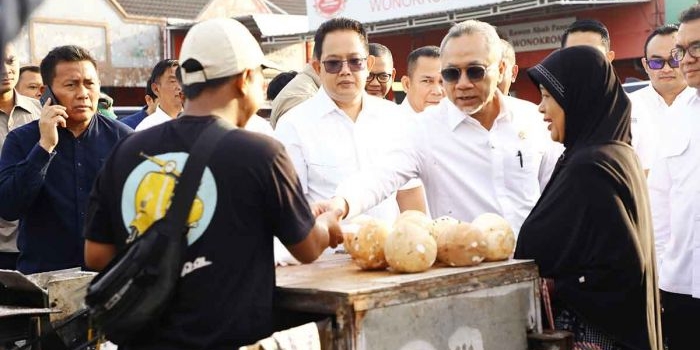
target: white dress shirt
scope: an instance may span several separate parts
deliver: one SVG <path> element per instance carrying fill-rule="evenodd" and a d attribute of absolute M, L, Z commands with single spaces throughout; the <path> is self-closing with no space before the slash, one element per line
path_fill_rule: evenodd
<path fill-rule="evenodd" d="M 141 131 L 168 121 L 173 120 L 173 118 L 166 113 L 158 106 L 154 112 L 154 113 L 144 118 L 142 122 L 137 125 L 134 131 Z"/>
<path fill-rule="evenodd" d="M 432 217 L 448 215 L 464 221 L 471 221 L 477 216 L 486 212 L 498 213 L 511 223 L 516 234 L 538 199 L 563 149 L 562 145 L 552 141 L 536 105 L 497 93 L 501 109 L 490 131 L 486 130 L 477 120 L 462 112 L 449 99 L 444 98 L 438 106 L 428 108 L 418 116 L 408 135 L 399 146 L 394 148 L 378 169 L 360 174 L 342 183 L 336 193 L 347 200 L 350 209 L 349 216 L 355 215 L 374 203 L 412 177 L 419 177 L 424 184 Z"/>
<path fill-rule="evenodd" d="M 659 130 L 664 124 L 673 120 L 673 115 L 671 115 L 672 107 L 687 104 L 694 93 L 693 88 L 686 88 L 677 96 L 671 106 L 667 105 L 663 97 L 656 92 L 651 84 L 628 95 L 632 103 L 631 118 L 632 116 L 632 135 L 633 133 L 632 145 L 636 151 L 644 169 L 649 169 L 658 156 Z"/>
<path fill-rule="evenodd" d="M 700 298 L 700 118 L 700 97 L 696 89 L 692 89 L 694 94 L 687 104 L 680 104 L 672 108 L 673 121 L 665 123 L 660 130 L 660 138 L 659 157 L 652 167 L 649 176 L 649 188 L 659 268 L 659 287 L 668 292 L 691 295 L 695 298 Z"/>
<path fill-rule="evenodd" d="M 383 151 L 388 149 L 397 134 L 404 134 L 401 130 L 407 121 L 395 103 L 363 93 L 362 108 L 355 122 L 335 104 L 322 87 L 317 94 L 288 111 L 278 122 L 275 129 L 275 137 L 283 143 L 295 166 L 305 195 L 309 202 L 329 199 L 333 196 L 338 185 L 342 180 L 363 169 L 370 169 L 377 164 Z M 390 197 L 377 205 L 367 206 L 367 214 L 392 224 L 398 214 L 398 208 L 394 192 Z"/>

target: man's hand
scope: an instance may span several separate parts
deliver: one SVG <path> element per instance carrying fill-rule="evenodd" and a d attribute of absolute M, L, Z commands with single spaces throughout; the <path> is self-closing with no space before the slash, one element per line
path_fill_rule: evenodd
<path fill-rule="evenodd" d="M 57 127 L 60 126 L 65 128 L 68 117 L 65 107 L 60 105 L 50 105 L 52 101 L 51 101 L 50 97 L 43 106 L 38 124 L 39 124 L 40 138 L 39 145 L 50 154 L 54 149 L 58 142 L 58 136 Z"/>
<path fill-rule="evenodd" d="M 342 214 L 342 211 L 338 210 L 329 210 L 319 215 L 316 219 L 316 223 L 325 229 L 328 233 L 328 245 L 333 248 L 337 247 L 339 244 L 343 243 L 343 234 L 340 226 L 340 222 Z"/>
<path fill-rule="evenodd" d="M 311 208 L 313 215 L 317 217 L 322 214 L 329 211 L 336 211 L 338 214 L 341 221 L 347 215 L 348 211 L 348 207 L 347 203 L 344 198 L 340 197 L 334 197 L 328 200 L 318 201 L 311 204 Z"/>

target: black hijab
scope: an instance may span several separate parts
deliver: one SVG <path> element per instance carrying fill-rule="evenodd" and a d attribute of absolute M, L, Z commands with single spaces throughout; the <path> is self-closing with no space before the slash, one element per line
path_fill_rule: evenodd
<path fill-rule="evenodd" d="M 660 349 L 659 311 L 652 229 L 645 178 L 637 157 L 630 146 L 630 104 L 610 63 L 596 49 L 585 46 L 577 46 L 556 51 L 527 72 L 534 82 L 545 87 L 564 110 L 565 116 L 564 154 L 558 163 L 548 184 L 538 202 L 524 223 L 519 234 L 515 257 L 536 260 L 542 277 L 553 278 L 555 285 L 554 298 L 558 305 L 574 312 L 591 324 L 631 349 Z"/>
<path fill-rule="evenodd" d="M 618 141 L 630 144 L 631 139 L 630 126 L 631 122 L 630 113 L 631 104 L 618 81 L 612 66 L 598 50 L 587 46 L 576 46 L 554 52 L 541 63 L 528 70 L 530 78 L 547 89 L 565 112 L 566 120 L 564 145 L 567 150 L 594 143 L 604 143 L 610 141 Z"/>

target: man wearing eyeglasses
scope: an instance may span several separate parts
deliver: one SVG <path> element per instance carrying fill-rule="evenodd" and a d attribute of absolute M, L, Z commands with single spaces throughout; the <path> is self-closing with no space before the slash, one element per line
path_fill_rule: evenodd
<path fill-rule="evenodd" d="M 369 94 L 380 98 L 384 98 L 392 88 L 392 84 L 396 73 L 393 62 L 393 57 L 390 50 L 384 45 L 376 43 L 369 43 L 369 54 L 375 57 L 374 64 L 370 70 L 365 87 L 366 92 Z"/>
<path fill-rule="evenodd" d="M 659 285 L 663 307 L 662 322 L 664 335 L 667 339 L 669 350 L 697 349 L 697 319 L 700 314 L 700 121 L 700 96 L 698 92 L 700 87 L 700 5 L 696 4 L 681 14 L 680 24 L 670 56 L 680 63 L 680 70 L 692 94 L 688 102 L 681 105 L 674 104 L 672 120 L 659 125 L 660 138 L 659 157 L 649 173 L 649 190 L 655 235 L 656 250 L 659 269 Z"/>
<path fill-rule="evenodd" d="M 464 221 L 471 221 L 477 216 L 486 212 L 498 213 L 507 219 L 516 233 L 540 196 L 561 151 L 550 138 L 541 114 L 534 109 L 529 111 L 514 108 L 511 98 L 502 94 L 496 87 L 506 68 L 501 58 L 502 46 L 495 28 L 487 23 L 469 19 L 452 27 L 442 42 L 440 50 L 441 74 L 447 97 L 436 106 L 426 109 L 416 120 L 405 140 L 395 148 L 380 167 L 357 175 L 343 182 L 336 191 L 338 196 L 327 202 L 319 203 L 320 207 L 338 209 L 351 216 L 376 203 L 411 177 L 419 177 L 425 186 L 430 212 L 433 217 L 448 215 Z"/>
<path fill-rule="evenodd" d="M 396 137 L 402 134 L 401 129 L 406 122 L 396 104 L 387 100 L 370 97 L 364 90 L 370 71 L 376 62 L 376 56 L 369 55 L 366 31 L 360 22 L 345 18 L 335 18 L 322 23 L 315 35 L 314 60 L 312 64 L 321 79 L 321 88 L 314 96 L 293 108 L 280 119 L 275 130 L 275 135 L 285 146 L 295 166 L 306 198 L 310 202 L 325 200 L 332 197 L 338 184 L 344 179 L 359 171 L 381 164 L 383 152 L 389 150 Z M 394 221 L 399 211 L 394 193 L 389 198 L 365 209 L 368 215 L 390 222 Z M 415 202 L 423 201 L 421 196 Z M 415 196 L 419 196 L 421 192 L 415 192 Z"/>

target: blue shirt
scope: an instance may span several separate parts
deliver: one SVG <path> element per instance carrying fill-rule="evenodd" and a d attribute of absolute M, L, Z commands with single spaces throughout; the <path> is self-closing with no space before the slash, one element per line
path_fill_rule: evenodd
<path fill-rule="evenodd" d="M 129 127 L 115 120 L 96 114 L 91 120 L 86 130 L 77 139 L 68 129 L 58 128 L 59 142 L 52 153 L 48 153 L 38 143 L 40 136 L 38 121 L 31 122 L 9 133 L 2 150 L 0 161 L 0 216 L 8 220 L 20 219 L 18 242 L 19 253 L 18 270 L 26 274 L 80 266 L 84 266 L 84 241 L 82 234 L 89 194 L 96 175 L 115 144 L 122 138 L 132 132 Z"/>
<path fill-rule="evenodd" d="M 125 124 L 134 129 L 144 120 L 148 115 L 146 111 L 148 106 L 144 106 L 140 111 L 130 115 L 124 117 L 124 118 L 118 120 Z"/>

